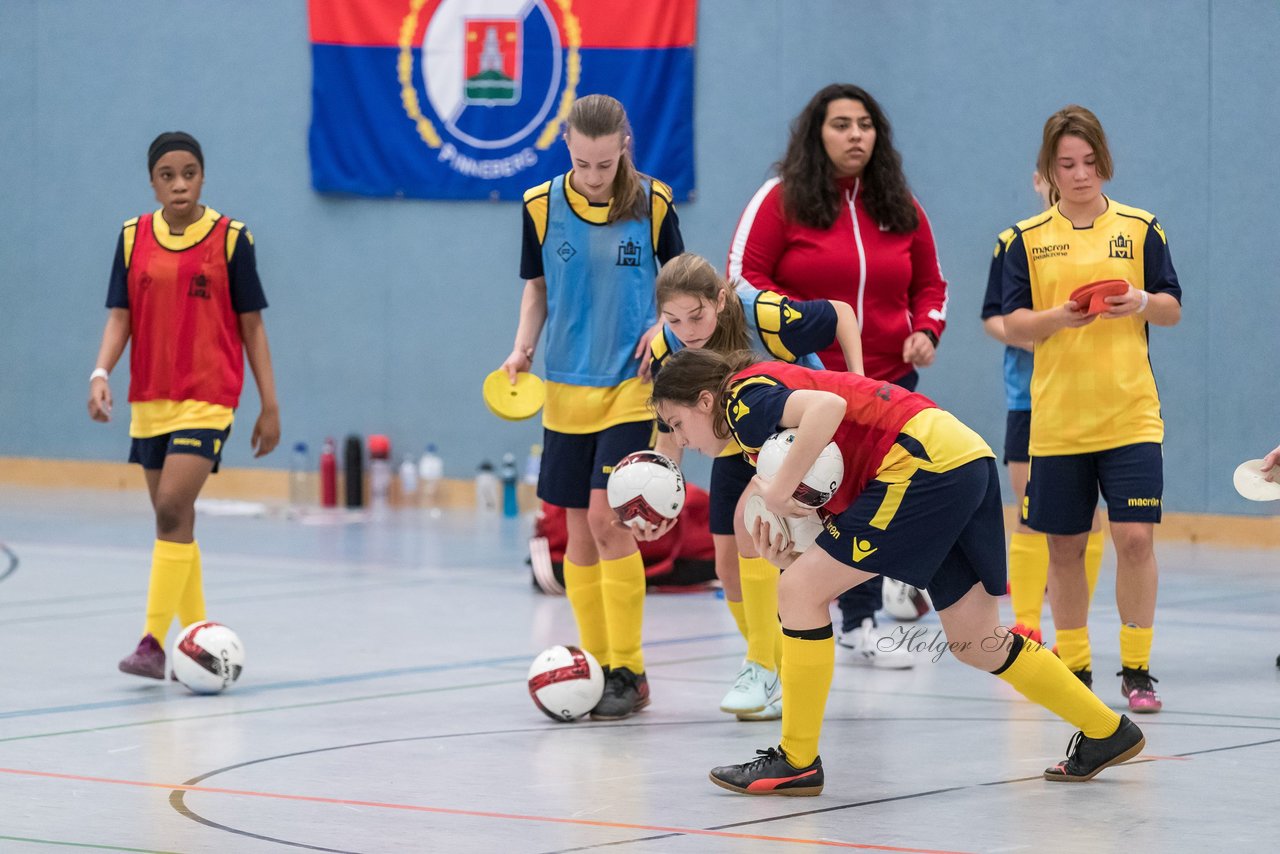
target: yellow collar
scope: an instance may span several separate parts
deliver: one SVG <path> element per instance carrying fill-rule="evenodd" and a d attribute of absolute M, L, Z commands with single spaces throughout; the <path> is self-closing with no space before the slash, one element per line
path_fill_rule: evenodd
<path fill-rule="evenodd" d="M 211 231 L 221 215 L 211 207 L 206 205 L 204 213 L 200 219 L 188 226 L 182 234 L 174 236 L 163 216 L 162 209 L 155 212 L 152 222 L 153 232 L 158 242 L 167 249 L 178 251 L 192 247 L 204 239 Z"/>

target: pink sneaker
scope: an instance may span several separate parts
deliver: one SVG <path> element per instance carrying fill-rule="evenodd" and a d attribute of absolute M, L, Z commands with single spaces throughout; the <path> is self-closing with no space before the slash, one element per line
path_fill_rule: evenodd
<path fill-rule="evenodd" d="M 1123 695 L 1127 698 L 1130 711 L 1137 713 L 1154 713 L 1162 710 L 1162 702 L 1153 684 L 1159 680 L 1150 676 L 1148 669 L 1144 668 L 1124 668 L 1117 675 L 1122 677 L 1121 689 Z"/>
<path fill-rule="evenodd" d="M 120 671 L 134 675 L 162 680 L 165 678 L 165 654 L 160 644 L 149 632 L 140 641 L 135 651 L 120 661 L 118 666 Z"/>

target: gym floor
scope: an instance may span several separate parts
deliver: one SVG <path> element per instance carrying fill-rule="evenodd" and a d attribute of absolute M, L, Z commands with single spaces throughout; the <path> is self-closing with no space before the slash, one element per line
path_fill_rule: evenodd
<path fill-rule="evenodd" d="M 744 761 L 779 740 L 778 722 L 740 723 L 716 709 L 739 667 L 743 646 L 724 604 L 711 593 L 650 595 L 646 605 L 646 656 L 654 703 L 629 721 L 555 724 L 536 710 L 524 687 L 528 664 L 541 648 L 577 638 L 567 600 L 536 593 L 525 564 L 527 521 L 397 512 L 374 519 L 203 514 L 198 522 L 210 618 L 235 628 L 248 650 L 244 676 L 224 695 L 196 697 L 179 685 L 129 677 L 115 670 L 142 628 L 152 521 L 145 494 L 0 487 L 0 536 L 21 562 L 0 584 L 0 752 L 0 851 L 264 852 L 297 849 L 340 852 L 738 852 L 846 849 L 909 852 L 1269 850 L 1278 836 L 1274 771 L 1280 764 L 1280 590 L 1275 553 L 1157 543 L 1162 578 L 1153 667 L 1166 710 L 1138 720 L 1149 740 L 1143 757 L 1079 785 L 1047 783 L 1039 772 L 1063 757 L 1073 728 L 1023 700 L 1003 683 L 936 654 L 938 625 L 934 613 L 915 625 L 882 621 L 884 634 L 920 629 L 914 670 L 881 672 L 838 660 L 822 740 L 827 789 L 819 798 L 748 798 L 718 789 L 705 776 L 713 765 Z M 1112 553 L 1109 546 L 1093 620 L 1095 688 L 1106 702 L 1121 710 Z"/>

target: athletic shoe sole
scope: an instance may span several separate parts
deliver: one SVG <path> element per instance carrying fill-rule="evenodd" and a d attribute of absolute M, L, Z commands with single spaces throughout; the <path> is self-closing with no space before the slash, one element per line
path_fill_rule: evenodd
<path fill-rule="evenodd" d="M 775 796 L 808 797 L 817 796 L 821 794 L 824 786 L 802 787 L 794 787 L 782 789 L 752 790 L 736 786 L 709 774 L 709 780 L 720 787 L 740 794 L 760 796 Z"/>

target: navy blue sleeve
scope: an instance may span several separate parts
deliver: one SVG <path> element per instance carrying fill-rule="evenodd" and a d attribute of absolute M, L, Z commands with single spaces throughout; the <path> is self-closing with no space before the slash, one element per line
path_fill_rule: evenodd
<path fill-rule="evenodd" d="M 981 311 L 981 319 L 985 320 L 991 317 L 1002 316 L 1003 312 L 1003 278 L 1004 242 L 998 239 L 992 259 L 990 263 L 987 285 Z"/>
<path fill-rule="evenodd" d="M 1005 250 L 1002 275 L 1002 302 L 1001 313 L 1007 315 L 1020 308 L 1032 309 L 1034 306 L 1030 282 L 1028 264 L 1024 241 L 1021 233 L 1015 233 Z"/>
<path fill-rule="evenodd" d="M 684 252 L 684 243 L 679 227 L 678 217 L 674 205 L 669 205 L 667 212 L 660 225 L 657 246 L 655 252 L 660 266 Z"/>
<path fill-rule="evenodd" d="M 236 242 L 234 251 L 228 263 L 231 302 L 234 310 L 239 314 L 254 312 L 264 310 L 268 305 L 256 267 L 256 255 L 251 236 L 247 228 L 243 228 Z"/>
<path fill-rule="evenodd" d="M 835 342 L 838 319 L 834 306 L 826 299 L 800 301 L 783 298 L 781 305 L 782 322 L 778 334 L 779 339 L 789 352 L 799 357 L 820 352 Z"/>
<path fill-rule="evenodd" d="M 117 308 L 126 309 L 130 308 L 128 296 L 127 271 L 124 261 L 124 249 L 123 232 L 121 232 L 117 245 L 109 281 L 106 305 L 108 309 Z"/>
<path fill-rule="evenodd" d="M 1149 225 L 1144 244 L 1144 282 L 1145 290 L 1150 293 L 1169 293 L 1182 304 L 1182 292 L 1171 258 L 1164 232 L 1154 217 Z"/>
<path fill-rule="evenodd" d="M 750 453 L 756 452 L 772 434 L 778 431 L 787 400 L 793 390 L 777 382 L 748 382 L 739 386 L 731 393 L 727 408 L 730 429 L 741 446 Z"/>
<path fill-rule="evenodd" d="M 542 255 L 542 246 L 538 238 L 536 226 L 527 207 L 522 205 L 522 228 L 523 232 L 522 249 L 520 268 L 520 277 L 524 280 L 536 279 L 544 275 Z"/>

